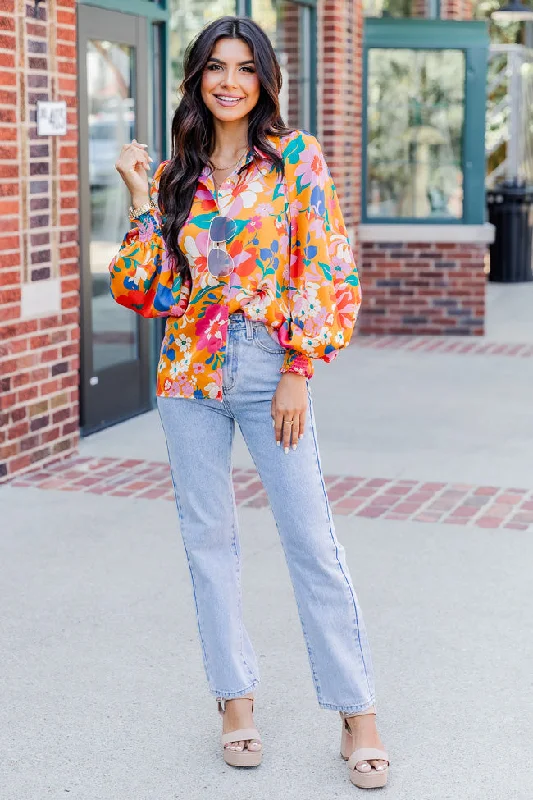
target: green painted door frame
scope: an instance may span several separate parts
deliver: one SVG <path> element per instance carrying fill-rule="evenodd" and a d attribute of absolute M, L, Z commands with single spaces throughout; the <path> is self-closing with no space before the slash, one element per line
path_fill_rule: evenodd
<path fill-rule="evenodd" d="M 167 62 L 168 46 L 168 20 L 169 14 L 164 2 L 158 4 L 149 0 L 79 0 L 80 6 L 85 5 L 144 18 L 146 22 L 146 40 L 147 62 L 150 73 L 146 79 L 147 89 L 146 104 L 148 111 L 148 133 L 147 142 L 155 160 L 164 160 L 168 151 L 168 134 L 166 122 L 168 111 L 168 66 Z M 160 322 L 150 324 L 150 340 L 149 349 L 150 373 L 155 376 L 162 332 Z M 150 397 L 151 406 L 155 407 L 155 380 L 151 380 Z M 127 219 L 123 229 L 127 230 Z"/>
<path fill-rule="evenodd" d="M 156 48 L 160 59 L 160 63 L 163 67 L 158 76 L 152 73 L 148 78 L 148 85 L 150 89 L 148 103 L 151 110 L 149 128 L 150 132 L 148 145 L 161 158 L 166 156 L 168 145 L 168 133 L 164 124 L 159 135 L 157 124 L 153 117 L 153 110 L 155 106 L 154 86 L 160 90 L 159 99 L 161 104 L 160 109 L 163 121 L 167 119 L 168 105 L 167 97 L 168 85 L 168 70 L 167 66 L 168 46 L 168 24 L 169 13 L 164 0 L 158 3 L 150 0 L 79 0 L 80 5 L 86 5 L 142 17 L 148 21 L 147 30 L 147 44 L 149 69 L 154 70 Z"/>
<path fill-rule="evenodd" d="M 454 21 L 427 19 L 366 18 L 364 25 L 363 50 L 363 140 L 362 221 L 366 224 L 400 223 L 433 224 L 482 224 L 485 220 L 485 111 L 488 49 L 490 42 L 486 23 L 475 21 Z M 462 143 L 463 199 L 463 216 L 461 220 L 444 218 L 379 218 L 367 216 L 367 154 L 368 132 L 367 110 L 368 98 L 368 51 L 374 48 L 389 49 L 433 50 L 462 50 L 465 57 L 464 117 Z"/>

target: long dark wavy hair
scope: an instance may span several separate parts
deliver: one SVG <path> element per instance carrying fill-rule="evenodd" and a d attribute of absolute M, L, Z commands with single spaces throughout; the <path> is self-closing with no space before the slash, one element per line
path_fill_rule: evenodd
<path fill-rule="evenodd" d="M 202 74 L 217 41 L 222 38 L 241 39 L 248 45 L 252 53 L 261 87 L 258 101 L 248 117 L 248 147 L 258 146 L 276 168 L 283 175 L 283 160 L 267 140 L 266 135 L 284 135 L 291 132 L 280 115 L 279 96 L 282 84 L 281 70 L 270 40 L 261 27 L 250 18 L 239 16 L 223 16 L 207 25 L 191 42 L 186 49 L 184 61 L 184 78 L 180 87 L 183 96 L 174 114 L 172 125 L 172 155 L 162 174 L 159 189 L 159 204 L 164 220 L 162 232 L 168 251 L 174 256 L 176 269 L 183 278 L 190 277 L 188 261 L 178 245 L 178 235 L 189 214 L 194 197 L 198 178 L 214 148 L 214 129 L 212 116 L 201 96 Z"/>

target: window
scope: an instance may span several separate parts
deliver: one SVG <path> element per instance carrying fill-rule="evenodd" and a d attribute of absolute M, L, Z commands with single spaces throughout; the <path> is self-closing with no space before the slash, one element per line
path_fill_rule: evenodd
<path fill-rule="evenodd" d="M 316 67 L 315 62 L 315 41 L 316 37 L 315 10 L 312 5 L 284 0 L 252 0 L 252 17 L 261 25 L 271 40 L 281 67 L 283 83 L 280 98 L 281 117 L 288 126 L 311 131 L 315 130 L 315 109 L 316 101 L 314 91 Z"/>
<path fill-rule="evenodd" d="M 367 213 L 369 218 L 392 217 L 404 218 L 437 217 L 463 218 L 462 179 L 462 137 L 463 131 L 465 60 L 463 51 L 449 50 L 440 51 L 374 48 L 369 52 L 367 121 L 368 129 L 367 160 Z"/>
<path fill-rule="evenodd" d="M 440 0 L 363 0 L 363 10 L 364 16 L 371 17 L 386 17 L 407 18 L 411 17 L 422 18 L 440 18 Z"/>
<path fill-rule="evenodd" d="M 236 0 L 212 0 L 207 3 L 203 0 L 169 0 L 169 8 L 170 12 L 169 23 L 170 79 L 171 103 L 174 108 L 179 102 L 179 86 L 183 78 L 183 61 L 186 48 L 191 41 L 201 30 L 208 23 L 222 16 L 236 14 Z"/>
<path fill-rule="evenodd" d="M 485 176 L 484 134 L 487 58 L 489 41 L 484 23 L 413 19 L 366 19 L 364 32 L 363 131 L 363 222 L 438 222 L 480 224 L 485 220 L 484 180 Z"/>

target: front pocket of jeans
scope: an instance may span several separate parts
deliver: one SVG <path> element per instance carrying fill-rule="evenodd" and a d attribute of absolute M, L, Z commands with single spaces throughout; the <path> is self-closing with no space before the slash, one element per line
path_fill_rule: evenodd
<path fill-rule="evenodd" d="M 254 340 L 258 347 L 267 352 L 276 355 L 284 354 L 285 350 L 278 342 L 277 343 L 269 333 L 267 329 L 264 325 L 258 325 L 254 327 Z"/>

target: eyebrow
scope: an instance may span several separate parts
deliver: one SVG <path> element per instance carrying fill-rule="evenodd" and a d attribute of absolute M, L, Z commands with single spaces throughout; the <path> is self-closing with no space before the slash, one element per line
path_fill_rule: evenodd
<path fill-rule="evenodd" d="M 210 61 L 214 61 L 220 64 L 226 64 L 226 62 L 215 57 L 211 57 L 207 60 Z M 238 66 L 242 66 L 247 64 L 254 63 L 253 59 L 245 61 L 239 63 Z"/>

